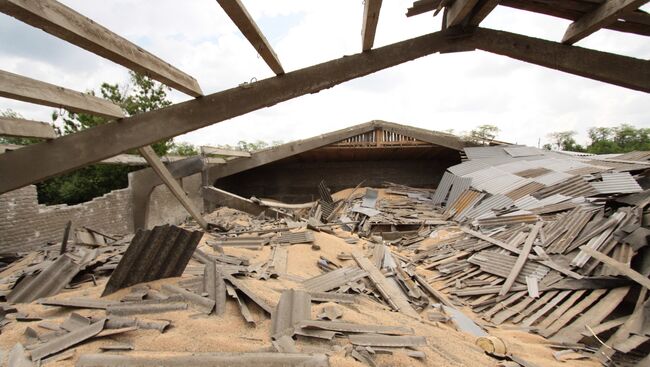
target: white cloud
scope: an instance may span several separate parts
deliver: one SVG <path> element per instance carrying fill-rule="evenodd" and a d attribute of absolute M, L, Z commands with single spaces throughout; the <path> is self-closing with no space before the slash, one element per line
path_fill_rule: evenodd
<path fill-rule="evenodd" d="M 438 130 L 467 131 L 479 124 L 490 123 L 501 127 L 500 139 L 534 145 L 552 131 L 576 129 L 582 142 L 586 139 L 586 129 L 593 125 L 608 126 L 627 123 L 650 128 L 650 115 L 646 113 L 650 99 L 647 94 L 626 89 L 482 52 L 433 55 L 376 73 L 316 94 L 298 98 L 181 136 L 177 139 L 198 144 L 233 144 L 240 140 L 290 140 L 307 137 L 374 119 L 380 119 Z M 199 0 L 146 2 L 130 0 L 101 1 L 95 0 L 64 0 L 68 5 L 197 78 L 206 94 L 228 89 L 253 78 L 262 79 L 273 75 L 215 1 Z M 273 46 L 286 70 L 290 71 L 360 51 L 363 1 L 245 0 L 245 4 Z M 96 87 L 103 81 L 123 83 L 126 78 L 126 69 L 0 14 L 0 68 L 78 90 Z M 438 30 L 441 16 L 434 18 L 429 13 L 410 18 L 403 16 L 413 0 L 396 0 L 383 3 L 375 43 L 377 47 Z M 569 21 L 498 7 L 484 22 L 484 26 L 552 40 L 560 40 Z M 646 59 L 650 58 L 650 46 L 645 37 L 602 30 L 577 45 Z M 1 99 L 0 108 L 13 108 L 29 118 L 48 120 L 52 109 Z M 190 98 L 175 91 L 171 96 L 176 102 Z"/>

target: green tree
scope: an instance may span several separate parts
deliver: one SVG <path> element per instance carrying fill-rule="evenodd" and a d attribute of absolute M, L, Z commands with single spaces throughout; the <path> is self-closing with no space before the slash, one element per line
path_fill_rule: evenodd
<path fill-rule="evenodd" d="M 584 147 L 577 143 L 574 137 L 577 133 L 576 131 L 564 131 L 560 132 L 555 132 L 548 134 L 548 138 L 551 139 L 552 143 L 551 147 L 558 150 L 567 151 L 583 152 L 585 151 Z"/>
<path fill-rule="evenodd" d="M 128 187 L 128 173 L 142 168 L 117 165 L 94 164 L 77 170 L 42 182 L 37 185 L 39 198 L 39 202 L 49 204 L 75 204 L 87 201 L 116 189 Z M 145 76 L 130 72 L 129 82 L 123 86 L 116 84 L 102 83 L 99 89 L 99 95 L 103 98 L 111 101 L 122 108 L 126 116 L 130 116 L 168 106 L 172 103 L 167 96 L 169 88 Z M 109 119 L 88 114 L 66 111 L 60 114 L 53 112 L 53 121 L 61 121 L 61 126 L 58 130 L 60 135 L 64 135 L 74 133 L 106 123 Z M 175 147 L 172 138 L 154 143 L 152 147 L 158 155 L 165 155 Z M 191 150 L 188 146 L 180 146 L 177 151 L 189 154 Z M 127 153 L 137 154 L 137 149 Z M 96 95 L 95 91 L 90 91 L 90 95 Z"/>
<path fill-rule="evenodd" d="M 132 116 L 144 112 L 151 111 L 171 105 L 172 103 L 167 96 L 170 88 L 148 77 L 132 72 L 129 72 L 130 78 L 127 84 L 121 87 L 117 84 L 102 83 L 99 90 L 100 96 L 105 99 L 109 100 L 121 107 L 127 116 Z M 53 120 L 62 120 L 64 129 L 60 132 L 64 135 L 77 132 L 89 128 L 106 123 L 110 119 L 83 113 L 74 113 L 66 110 L 63 114 L 53 113 Z M 158 155 L 166 155 L 174 144 L 172 139 L 167 139 L 155 143 L 150 145 Z M 96 95 L 94 91 L 90 91 L 90 95 Z M 136 151 L 131 152 L 136 154 Z"/>
<path fill-rule="evenodd" d="M 197 147 L 189 143 L 183 142 L 179 142 L 181 143 L 175 143 L 169 152 L 170 155 L 187 156 L 194 156 L 199 154 Z"/>
<path fill-rule="evenodd" d="M 494 125 L 484 124 L 478 126 L 467 134 L 464 139 L 469 140 L 482 145 L 487 145 L 494 140 L 500 131 L 500 129 Z"/>
<path fill-rule="evenodd" d="M 591 141 L 587 148 L 587 152 L 596 154 L 619 153 L 623 153 L 638 150 L 643 151 L 650 150 L 650 128 L 637 128 L 628 124 L 622 124 L 617 127 L 610 128 L 604 127 L 593 127 L 588 130 L 588 134 Z"/>

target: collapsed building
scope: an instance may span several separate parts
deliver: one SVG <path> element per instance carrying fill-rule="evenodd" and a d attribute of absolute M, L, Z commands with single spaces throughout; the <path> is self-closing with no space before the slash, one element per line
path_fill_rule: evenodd
<path fill-rule="evenodd" d="M 199 99 L 126 118 L 111 102 L 1 70 L 0 96 L 113 118 L 109 123 L 60 138 L 49 125 L 33 121 L 2 118 L 0 134 L 41 138 L 49 141 L 24 147 L 4 147 L 0 159 L 0 252 L 3 261 L 0 270 L 0 354 L 9 366 L 49 365 L 104 366 L 253 365 L 283 366 L 406 365 L 480 366 L 647 366 L 650 362 L 648 229 L 649 225 L 648 152 L 601 156 L 555 152 L 502 143 L 481 147 L 449 134 L 378 121 L 255 152 L 235 152 L 206 147 L 204 156 L 176 159 L 158 157 L 149 144 L 434 53 L 482 50 L 639 91 L 650 92 L 649 61 L 572 46 L 601 27 L 648 36 L 648 14 L 638 9 L 644 2 L 582 1 L 415 1 L 407 16 L 444 11 L 443 31 L 373 49 L 381 1 L 365 1 L 361 53 L 287 73 L 241 2 L 217 1 L 277 76 L 205 96 L 195 79 L 57 1 L 0 0 L 0 11 Z M 79 205 L 50 207 L 38 204 L 33 183 L 97 162 L 122 164 L 135 161 L 151 166 L 130 174 L 129 187 Z M 572 20 L 561 43 L 478 27 L 484 18 L 499 5 Z M 121 154 L 137 147 L 141 157 Z"/>

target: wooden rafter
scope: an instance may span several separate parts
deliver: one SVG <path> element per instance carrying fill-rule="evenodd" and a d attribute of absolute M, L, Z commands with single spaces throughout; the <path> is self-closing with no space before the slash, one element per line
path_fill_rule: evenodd
<path fill-rule="evenodd" d="M 4 71 L 0 71 L 0 96 L 12 99 L 59 108 L 65 108 L 71 111 L 85 113 L 112 118 L 122 118 L 124 115 L 120 107 L 107 100 L 40 81 Z"/>
<path fill-rule="evenodd" d="M 203 94 L 196 80 L 162 60 L 106 28 L 66 6 L 54 0 L 0 0 L 0 11 L 15 18 L 71 43 L 135 71 L 148 76 L 178 90 L 195 97 Z"/>
<path fill-rule="evenodd" d="M 56 136 L 53 126 L 44 122 L 27 120 L 15 118 L 0 117 L 0 136 L 24 137 L 46 139 L 54 139 Z"/>
<path fill-rule="evenodd" d="M 603 52 L 559 43 L 502 31 L 478 28 L 469 41 L 478 49 L 534 64 L 635 90 L 650 93 L 650 61 Z"/>
<path fill-rule="evenodd" d="M 219 4 L 266 63 L 277 76 L 285 73 L 285 72 L 276 54 L 263 34 L 240 0 L 216 0 Z"/>
<path fill-rule="evenodd" d="M 592 11 L 586 14 L 571 24 L 569 26 L 563 38 L 562 42 L 566 44 L 572 44 L 586 37 L 607 25 L 617 21 L 619 16 L 624 13 L 637 9 L 641 6 L 648 2 L 648 0 L 608 0 Z"/>
<path fill-rule="evenodd" d="M 452 27 L 461 24 L 470 14 L 474 8 L 478 1 L 479 0 L 454 0 L 452 4 L 447 9 L 446 21 L 447 27 Z"/>
<path fill-rule="evenodd" d="M 0 155 L 0 172 L 12 172 L 12 175 L 0 175 L 0 194 L 116 155 L 128 150 L 191 131 L 291 99 L 332 87 L 338 84 L 421 57 L 444 50 L 454 45 L 457 40 L 449 39 L 440 31 L 357 54 L 344 57 L 239 87 L 212 94 L 201 98 L 173 105 L 159 110 L 142 113 L 119 121 L 111 122 L 56 139 L 47 144 L 35 144 L 13 152 L 9 155 Z"/>
<path fill-rule="evenodd" d="M 381 6 L 382 4 L 382 0 L 365 0 L 364 9 L 364 13 L 362 31 L 362 50 L 365 51 L 372 49 L 374 42 Z"/>
<path fill-rule="evenodd" d="M 469 21 L 469 25 L 478 26 L 498 5 L 500 0 L 479 0 L 479 2 L 474 8 L 470 17 Z"/>

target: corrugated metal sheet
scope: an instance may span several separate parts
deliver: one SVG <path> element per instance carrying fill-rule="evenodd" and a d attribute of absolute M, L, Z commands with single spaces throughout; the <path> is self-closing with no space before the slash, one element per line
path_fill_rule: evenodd
<path fill-rule="evenodd" d="M 303 291 L 291 289 L 287 289 L 282 292 L 279 302 L 272 316 L 271 335 L 276 339 L 283 335 L 293 336 L 294 332 L 294 328 L 296 324 L 304 320 L 309 320 L 311 317 L 311 298 L 309 293 Z"/>
<path fill-rule="evenodd" d="M 422 336 L 399 336 L 377 335 L 366 335 L 362 334 L 360 335 L 350 335 L 349 338 L 350 342 L 354 345 L 384 347 L 414 347 L 426 345 L 426 338 Z"/>
<path fill-rule="evenodd" d="M 504 150 L 504 146 L 489 146 L 485 147 L 467 147 L 463 149 L 467 157 L 471 160 L 487 158 L 502 157 L 510 157 L 510 155 Z M 517 146 L 509 146 L 512 147 L 519 147 Z"/>
<path fill-rule="evenodd" d="M 105 319 L 102 319 L 92 324 L 75 330 L 57 337 L 36 348 L 31 351 L 31 357 L 33 361 L 38 361 L 47 356 L 57 353 L 94 336 L 98 334 L 103 330 Z"/>
<path fill-rule="evenodd" d="M 467 190 L 463 192 L 453 205 L 447 207 L 442 216 L 451 217 L 455 215 L 460 215 L 463 211 L 471 209 L 475 204 L 485 196 L 485 194 L 474 190 Z"/>
<path fill-rule="evenodd" d="M 543 198 L 557 194 L 561 194 L 574 197 L 581 196 L 587 197 L 596 193 L 594 188 L 580 176 L 576 176 L 561 183 L 539 190 L 535 195 L 536 197 Z"/>
<path fill-rule="evenodd" d="M 104 354 L 82 354 L 76 364 L 77 367 L 129 367 L 158 366 L 175 367 L 198 366 L 225 367 L 247 367 L 251 366 L 278 367 L 303 367 L 307 366 L 314 367 L 329 367 L 329 358 L 324 354 L 288 353 L 267 352 L 253 353 L 229 353 L 213 352 L 213 353 L 164 356 L 118 355 Z"/>
<path fill-rule="evenodd" d="M 152 230 L 139 230 L 135 235 L 117 267 L 107 283 L 102 296 L 110 294 L 120 289 L 140 283 L 164 278 L 181 276 L 183 272 L 203 235 L 203 231 L 189 231 L 175 226 L 165 225 L 156 227 Z"/>
<path fill-rule="evenodd" d="M 485 272 L 505 278 L 507 278 L 515 264 L 517 257 L 502 253 L 490 251 L 482 251 L 471 256 L 467 261 L 478 266 Z M 550 270 L 549 268 L 543 265 L 531 262 L 526 262 L 516 279 L 517 283 L 526 284 L 526 276 L 534 277 L 541 280 Z"/>
<path fill-rule="evenodd" d="M 60 292 L 73 278 L 81 269 L 81 265 L 76 262 L 70 257 L 64 254 L 37 275 L 26 276 L 7 296 L 8 303 L 29 303 L 37 299 L 54 295 Z"/>
<path fill-rule="evenodd" d="M 535 156 L 544 155 L 544 151 L 538 148 L 525 146 L 520 147 L 504 147 L 503 150 L 511 156 L 514 157 L 522 157 Z"/>
<path fill-rule="evenodd" d="M 485 228 L 489 227 L 505 225 L 521 223 L 533 223 L 539 220 L 539 216 L 530 214 L 521 214 L 521 215 L 499 216 L 501 217 L 482 219 L 478 220 L 479 227 Z"/>
<path fill-rule="evenodd" d="M 528 170 L 534 169 L 539 166 L 533 162 L 535 161 L 519 160 L 515 160 L 509 163 L 501 164 L 494 167 L 503 171 L 511 173 L 515 173 Z M 520 176 L 522 175 L 517 174 Z"/>
<path fill-rule="evenodd" d="M 491 167 L 466 175 L 465 177 L 472 177 L 472 187 L 485 191 L 494 195 L 499 194 L 504 194 L 523 186 L 532 181 L 493 167 Z"/>
<path fill-rule="evenodd" d="M 505 195 L 509 197 L 513 200 L 517 200 L 523 197 L 537 192 L 545 187 L 545 185 L 535 182 L 530 182 L 525 185 L 505 193 Z"/>
<path fill-rule="evenodd" d="M 573 175 L 567 173 L 561 172 L 549 172 L 549 173 L 533 178 L 532 180 L 539 183 L 543 184 L 547 186 L 551 186 L 560 183 L 569 179 L 573 177 Z"/>
<path fill-rule="evenodd" d="M 457 200 L 461 193 L 470 188 L 471 179 L 458 176 L 448 172 L 445 172 L 433 196 L 432 201 L 434 205 L 441 205 L 447 197 L 447 206 L 453 205 L 453 203 Z"/>
<path fill-rule="evenodd" d="M 532 168 L 520 171 L 514 172 L 516 175 L 527 178 L 531 178 L 538 177 L 551 172 L 549 169 L 541 167 L 535 167 L 537 168 Z"/>
<path fill-rule="evenodd" d="M 331 271 L 318 276 L 313 277 L 302 282 L 302 287 L 311 292 L 325 292 L 339 287 L 345 284 L 362 278 L 368 275 L 365 271 L 355 266 L 346 267 Z"/>
<path fill-rule="evenodd" d="M 409 327 L 398 326 L 376 325 L 359 324 L 355 323 L 338 321 L 328 321 L 304 319 L 298 324 L 300 328 L 307 329 L 312 329 L 327 330 L 345 333 L 367 333 L 393 335 L 410 335 L 414 334 L 414 330 Z"/>
<path fill-rule="evenodd" d="M 471 219 L 479 217 L 488 212 L 492 210 L 505 209 L 513 205 L 513 201 L 508 197 L 504 195 L 498 194 L 485 199 L 477 205 L 472 209 L 467 212 L 464 216 Z"/>
<path fill-rule="evenodd" d="M 449 167 L 448 171 L 458 176 L 463 176 L 468 174 L 474 172 L 484 169 L 491 166 L 491 162 L 486 161 L 482 160 L 471 160 L 473 161 L 468 161 Z"/>
<path fill-rule="evenodd" d="M 600 182 L 594 181 L 590 183 L 599 194 L 629 193 L 635 193 L 643 191 L 637 181 L 631 176 L 629 172 L 623 172 L 619 173 L 601 173 L 602 181 Z"/>
<path fill-rule="evenodd" d="M 281 243 L 288 243 L 292 244 L 303 243 L 310 243 L 315 241 L 313 232 L 309 231 L 303 231 L 301 232 L 281 232 L 279 236 L 277 237 L 276 242 Z"/>

